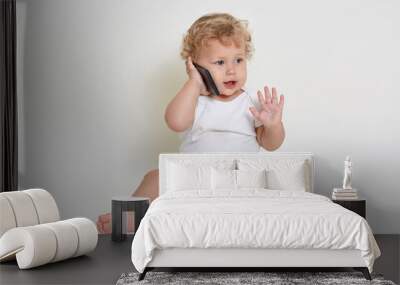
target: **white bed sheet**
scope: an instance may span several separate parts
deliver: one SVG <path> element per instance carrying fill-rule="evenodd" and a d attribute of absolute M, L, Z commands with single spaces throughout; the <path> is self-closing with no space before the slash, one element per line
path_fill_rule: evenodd
<path fill-rule="evenodd" d="M 240 191 L 218 190 L 218 192 L 193 190 L 166 193 L 154 200 L 140 224 L 132 244 L 132 261 L 136 269 L 141 273 L 152 259 L 155 249 L 178 248 L 271 248 L 278 249 L 282 248 L 299 249 L 356 249 L 360 251 L 367 267 L 371 273 L 374 261 L 381 254 L 368 223 L 360 216 L 334 203 L 326 197 L 317 194 L 295 191 L 286 191 L 259 189 L 241 189 Z"/>

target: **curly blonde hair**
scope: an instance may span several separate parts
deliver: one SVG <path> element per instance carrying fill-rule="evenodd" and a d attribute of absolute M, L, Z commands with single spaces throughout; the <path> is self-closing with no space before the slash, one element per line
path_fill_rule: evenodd
<path fill-rule="evenodd" d="M 198 19 L 191 25 L 183 39 L 181 52 L 180 55 L 185 60 L 189 57 L 196 58 L 198 55 L 202 47 L 206 45 L 208 40 L 214 39 L 218 39 L 222 44 L 226 45 L 231 44 L 232 40 L 237 46 L 245 45 L 246 58 L 250 59 L 253 51 L 250 32 L 247 30 L 248 22 L 244 20 L 239 20 L 227 13 L 211 13 L 203 16 Z"/>

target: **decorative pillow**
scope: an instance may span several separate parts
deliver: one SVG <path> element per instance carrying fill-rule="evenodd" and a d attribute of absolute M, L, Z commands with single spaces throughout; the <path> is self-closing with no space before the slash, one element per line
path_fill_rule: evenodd
<path fill-rule="evenodd" d="M 264 169 L 262 170 L 236 170 L 237 178 L 237 188 L 267 188 L 267 179 L 266 170 Z"/>
<path fill-rule="evenodd" d="M 224 189 L 236 190 L 236 170 L 226 169 L 220 169 L 212 168 L 212 188 L 213 190 Z"/>
<path fill-rule="evenodd" d="M 308 160 L 288 159 L 241 159 L 237 161 L 239 170 L 259 170 L 266 169 L 267 189 L 282 190 L 305 191 L 311 191 L 311 185 L 308 178 L 310 175 L 310 169 Z"/>
<path fill-rule="evenodd" d="M 168 166 L 167 191 L 179 191 L 190 190 L 211 189 L 211 166 L 187 166 L 179 164 L 174 163 L 170 163 Z"/>
<path fill-rule="evenodd" d="M 267 181 L 266 170 L 229 170 L 217 169 L 213 168 L 211 174 L 212 172 L 212 190 L 226 189 L 235 190 L 242 188 L 267 188 Z"/>
<path fill-rule="evenodd" d="M 304 167 L 298 167 L 291 169 L 275 169 L 267 171 L 268 189 L 277 190 L 305 191 L 307 190 L 306 185 L 307 185 L 304 173 Z"/>
<path fill-rule="evenodd" d="M 170 164 L 176 164 L 181 165 L 185 167 L 212 167 L 218 169 L 237 169 L 236 165 L 236 161 L 235 159 L 231 159 L 215 158 L 212 156 L 205 156 L 204 158 L 202 157 L 191 157 L 175 158 L 168 161 L 167 162 L 167 167 L 168 169 Z"/>

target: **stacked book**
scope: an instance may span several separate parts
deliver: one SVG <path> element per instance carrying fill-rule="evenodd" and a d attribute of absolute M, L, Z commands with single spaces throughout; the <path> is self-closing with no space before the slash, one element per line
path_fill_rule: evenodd
<path fill-rule="evenodd" d="M 358 198 L 357 190 L 355 189 L 348 189 L 338 188 L 334 188 L 333 191 L 332 195 L 332 199 L 337 200 L 357 200 Z"/>

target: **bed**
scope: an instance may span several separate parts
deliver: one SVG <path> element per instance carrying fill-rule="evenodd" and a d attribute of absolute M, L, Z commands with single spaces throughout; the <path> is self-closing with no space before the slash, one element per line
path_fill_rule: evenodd
<path fill-rule="evenodd" d="M 362 271 L 366 279 L 370 279 L 374 261 L 381 254 L 366 219 L 332 202 L 329 198 L 314 193 L 314 159 L 312 153 L 259 153 L 159 154 L 159 187 L 160 195 L 151 205 L 136 231 L 132 244 L 132 262 L 140 274 L 139 280 L 143 279 L 148 271 L 155 268 L 212 267 L 236 268 L 244 272 L 246 268 L 295 267 L 350 267 Z"/>

